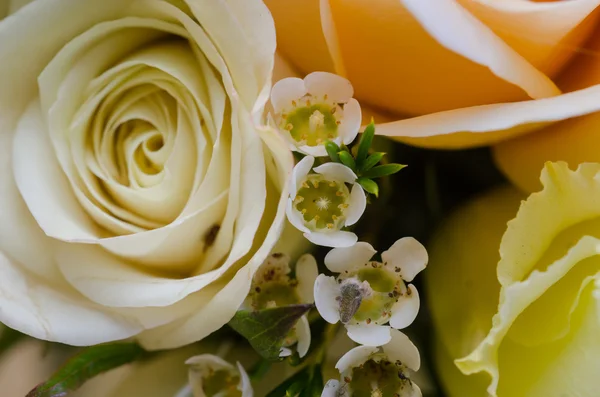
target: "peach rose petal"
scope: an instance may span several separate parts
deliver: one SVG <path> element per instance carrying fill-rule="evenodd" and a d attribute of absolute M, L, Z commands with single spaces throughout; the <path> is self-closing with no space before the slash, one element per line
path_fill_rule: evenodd
<path fill-rule="evenodd" d="M 466 0 L 461 2 L 462 6 L 487 26 L 510 47 L 543 73 L 554 79 L 561 71 L 567 62 L 579 53 L 577 49 L 585 42 L 598 20 L 598 13 L 591 14 L 600 4 L 599 0 L 539 2 L 517 0 L 492 2 L 481 0 Z"/>
<path fill-rule="evenodd" d="M 422 25 L 440 44 L 474 62 L 490 69 L 494 74 L 502 79 L 523 89 L 531 98 L 536 99 L 557 95 L 561 92 L 548 77 L 537 69 L 500 39 L 493 31 L 469 13 L 456 2 L 449 0 L 403 0 L 403 4 Z"/>
<path fill-rule="evenodd" d="M 592 113 L 600 110 L 600 85 L 548 98 L 521 102 L 497 104 L 466 108 L 437 113 L 378 125 L 377 133 L 385 136 L 396 137 L 400 140 L 419 146 L 435 148 L 450 148 L 454 149 L 474 147 L 488 145 L 536 130 L 549 123 Z"/>
<path fill-rule="evenodd" d="M 429 2 L 415 3 L 416 12 L 423 6 L 436 11 L 414 16 L 400 0 L 382 0 L 366 2 L 359 0 L 330 0 L 331 10 L 348 79 L 354 84 L 357 97 L 361 102 L 393 113 L 417 115 L 467 106 L 528 99 L 528 95 L 520 88 L 493 74 L 487 66 L 493 67 L 512 77 L 528 74 L 536 77 L 532 82 L 543 80 L 543 75 L 506 46 L 484 26 L 455 3 L 438 2 L 432 7 Z M 471 40 L 461 39 L 462 47 L 456 42 L 445 43 L 450 49 L 439 43 L 427 30 L 434 23 L 440 30 L 443 25 L 453 28 L 451 36 L 474 34 L 487 40 L 485 44 L 503 53 L 507 60 L 489 59 L 495 52 L 480 47 Z M 556 90 L 549 81 L 543 81 L 534 94 L 555 94 Z M 296 21 L 295 32 L 303 32 L 309 29 Z M 304 65 L 290 58 L 293 63 L 303 69 Z M 458 15 L 451 18 L 445 15 L 449 12 Z M 466 53 L 455 53 L 453 47 Z M 442 25 L 437 19 L 444 15 Z M 473 61 L 485 61 L 483 66 Z M 456 24 L 448 25 L 455 18 Z M 287 46 L 281 46 L 284 52 Z"/>
<path fill-rule="evenodd" d="M 336 29 L 335 22 L 333 18 L 330 4 L 330 0 L 320 0 L 320 11 L 321 27 L 334 67 L 335 73 L 344 77 L 347 75 Z"/>
<path fill-rule="evenodd" d="M 303 76 L 314 71 L 320 71 L 335 72 L 335 67 L 330 55 L 327 41 L 322 31 L 321 10 L 321 0 L 266 0 L 265 2 L 274 17 L 277 34 L 278 51 L 302 72 Z"/>
<path fill-rule="evenodd" d="M 527 193 L 539 190 L 542 186 L 539 179 L 539 173 L 543 169 L 545 161 L 566 161 L 572 168 L 583 162 L 600 162 L 600 153 L 598 149 L 600 145 L 600 112 L 586 115 L 566 120 L 551 125 L 536 133 L 530 134 L 503 142 L 493 148 L 494 159 L 499 167 L 511 182 Z"/>
<path fill-rule="evenodd" d="M 549 126 L 534 134 L 530 134 L 503 142 L 494 147 L 494 155 L 498 165 L 511 181 L 524 191 L 531 192 L 538 190 L 541 186 L 538 176 L 540 171 L 543 167 L 545 161 L 566 161 L 572 168 L 583 162 L 600 162 L 600 156 L 597 149 L 599 143 L 600 113 L 592 113 L 578 117 L 574 117 Z M 597 55 L 600 50 L 600 30 L 597 30 L 592 38 L 560 76 L 559 85 L 568 90 L 577 90 L 599 84 L 600 80 L 600 59 Z"/>
<path fill-rule="evenodd" d="M 580 46 L 572 49 L 577 54 L 556 80 L 558 85 L 565 91 L 573 91 L 589 87 L 590 86 L 600 84 L 600 29 L 596 29 L 589 37 L 588 41 L 584 43 Z M 592 15 L 598 15 L 596 19 L 600 19 L 600 8 Z"/>

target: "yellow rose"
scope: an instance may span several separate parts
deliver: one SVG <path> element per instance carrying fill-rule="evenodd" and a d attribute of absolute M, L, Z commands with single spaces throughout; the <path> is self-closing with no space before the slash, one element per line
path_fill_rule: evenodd
<path fill-rule="evenodd" d="M 542 174 L 543 191 L 530 195 L 521 205 L 514 219 L 506 225 L 506 221 L 514 216 L 521 194 L 513 188 L 495 191 L 473 202 L 452 217 L 440 231 L 433 244 L 427 284 L 434 323 L 437 331 L 436 346 L 439 370 L 451 397 L 481 397 L 489 394 L 495 397 L 559 397 L 566 396 L 593 397 L 598 395 L 597 376 L 600 365 L 600 252 L 600 164 L 583 164 L 574 172 L 564 163 L 548 163 Z M 463 374 L 478 374 L 468 377 L 459 373 L 452 363 L 453 358 Z"/>
<path fill-rule="evenodd" d="M 387 116 L 375 118 L 377 122 L 389 121 L 378 126 L 378 134 L 399 137 L 406 142 L 429 147 L 457 148 L 491 144 L 536 130 L 535 136 L 550 134 L 545 127 L 562 132 L 578 127 L 577 137 L 582 137 L 586 128 L 600 126 L 600 116 L 593 113 L 600 110 L 600 75 L 599 4 L 597 0 L 567 1 L 397 0 L 266 0 L 275 18 L 280 53 L 303 74 L 316 70 L 336 71 L 352 80 L 358 100 L 379 110 Z M 549 147 L 545 151 L 557 150 L 557 159 L 569 160 L 568 155 L 578 150 L 564 147 L 573 143 L 569 139 L 557 148 Z M 522 167 L 508 150 L 502 162 L 506 171 Z M 598 154 L 581 148 L 592 158 L 576 158 L 582 160 L 598 160 Z M 544 161 L 528 177 L 537 179 Z M 551 123 L 575 117 L 574 122 Z M 529 154 L 528 147 L 521 152 Z M 589 132 L 592 143 L 594 133 Z M 586 142 L 577 147 L 585 148 Z"/>
<path fill-rule="evenodd" d="M 245 298 L 254 272 L 272 250 L 284 226 L 287 176 L 293 166 L 292 155 L 276 133 L 256 126 L 269 93 L 275 46 L 275 31 L 269 11 L 260 0 L 34 0 L 0 22 L 0 306 L 0 322 L 36 338 L 76 345 L 87 345 L 133 337 L 150 349 L 175 347 L 199 340 L 227 323 Z M 25 1 L 0 1 L 0 12 L 14 11 Z"/>

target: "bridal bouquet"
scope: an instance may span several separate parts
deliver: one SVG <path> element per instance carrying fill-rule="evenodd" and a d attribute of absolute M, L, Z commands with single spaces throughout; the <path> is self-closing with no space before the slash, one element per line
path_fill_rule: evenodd
<path fill-rule="evenodd" d="M 10 397 L 568 397 L 597 397 L 600 359 L 600 73 L 600 1 L 355 0 L 0 0 L 0 395 Z"/>

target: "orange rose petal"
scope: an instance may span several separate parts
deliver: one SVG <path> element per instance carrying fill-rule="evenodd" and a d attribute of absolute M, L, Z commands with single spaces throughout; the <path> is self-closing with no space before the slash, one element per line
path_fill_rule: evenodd
<path fill-rule="evenodd" d="M 468 0 L 460 0 L 461 4 L 496 34 L 513 49 L 541 71 L 553 78 L 573 56 L 577 54 L 577 50 L 589 35 L 597 21 L 598 13 L 592 13 L 600 4 L 600 0 L 567 1 L 538 3 L 520 0 L 498 1 Z"/>
<path fill-rule="evenodd" d="M 517 136 L 538 129 L 548 123 L 585 115 L 600 111 L 600 85 L 550 98 L 513 103 L 496 104 L 466 108 L 443 112 L 382 124 L 378 125 L 377 134 L 394 137 L 402 141 L 408 142 L 419 146 L 437 148 L 464 148 L 494 144 L 504 139 Z"/>
<path fill-rule="evenodd" d="M 534 97 L 555 95 L 559 92 L 552 82 L 506 45 L 479 21 L 458 5 L 447 1 L 436 1 L 434 5 L 426 1 L 410 2 L 412 11 L 419 17 L 419 21 L 397 0 L 329 0 L 348 77 L 355 87 L 357 97 L 360 101 L 393 112 L 407 114 L 424 114 L 438 111 L 493 103 L 525 100 L 530 97 L 518 86 L 507 82 L 512 81 L 520 85 Z M 448 48 L 439 43 L 431 34 L 435 34 Z M 438 29 L 450 29 L 450 32 L 442 32 Z M 496 71 L 497 77 L 488 67 Z"/>
<path fill-rule="evenodd" d="M 596 84 L 600 84 L 600 26 L 596 25 L 597 27 L 583 47 L 576 49 L 577 55 L 557 79 L 557 84 L 566 91 L 573 91 L 588 87 Z M 593 15 L 588 18 L 592 22 L 596 22 L 600 13 L 600 6 Z"/>
<path fill-rule="evenodd" d="M 320 12 L 322 31 L 327 44 L 330 55 L 334 66 L 334 70 L 336 74 L 346 77 L 347 73 L 346 73 L 338 38 L 337 32 L 333 18 L 330 4 L 330 0 L 320 0 Z"/>
<path fill-rule="evenodd" d="M 264 0 L 274 17 L 277 33 L 278 50 L 294 65 L 305 74 L 315 71 L 323 71 L 334 72 L 334 65 L 329 53 L 329 48 L 322 30 L 321 15 L 321 0 Z"/>
<path fill-rule="evenodd" d="M 566 161 L 571 168 L 576 168 L 579 163 L 586 162 L 600 162 L 600 112 L 559 122 L 537 133 L 529 135 L 502 143 L 494 148 L 494 156 L 498 165 L 514 184 L 526 192 L 538 191 L 541 187 L 539 175 L 546 161 Z"/>
<path fill-rule="evenodd" d="M 436 38 L 440 44 L 480 65 L 488 67 L 493 73 L 504 80 L 520 87 L 532 98 L 542 98 L 556 95 L 560 92 L 550 79 L 512 49 L 496 35 L 491 30 L 453 0 L 404 0 L 405 5 L 416 19 L 422 24 L 429 34 Z"/>

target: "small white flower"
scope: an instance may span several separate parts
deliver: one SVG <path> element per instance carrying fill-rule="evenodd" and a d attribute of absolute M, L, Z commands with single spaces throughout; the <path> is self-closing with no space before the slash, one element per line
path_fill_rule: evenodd
<path fill-rule="evenodd" d="M 349 351 L 337 362 L 336 367 L 340 373 L 340 381 L 329 379 L 320 397 L 350 397 L 354 395 L 377 397 L 389 396 L 406 397 L 421 397 L 422 393 L 418 386 L 409 379 L 408 369 L 416 371 L 420 368 L 420 356 L 418 350 L 408 337 L 398 330 L 392 330 L 390 342 L 380 347 L 359 346 Z"/>
<path fill-rule="evenodd" d="M 340 229 L 354 224 L 359 220 L 366 208 L 366 194 L 360 185 L 356 182 L 357 176 L 351 169 L 342 164 L 330 162 L 313 169 L 314 173 L 310 173 L 315 161 L 313 156 L 306 156 L 295 166 L 291 176 L 290 189 L 290 196 L 287 209 L 287 216 L 291 224 L 303 232 L 305 237 L 314 244 L 329 247 L 344 247 L 351 246 L 357 242 L 356 234 Z M 352 185 L 351 191 L 346 184 Z"/>
<path fill-rule="evenodd" d="M 243 306 L 256 310 L 296 304 L 309 304 L 314 302 L 313 286 L 318 274 L 317 262 L 311 254 L 305 254 L 299 258 L 293 269 L 289 265 L 289 258 L 286 254 L 274 253 L 260 267 L 254 275 L 251 290 Z M 310 327 L 307 318 L 302 316 L 284 342 L 284 346 L 280 352 L 280 357 L 290 356 L 293 352 L 288 348 L 295 345 L 300 357 L 304 357 L 308 351 L 311 341 Z"/>
<path fill-rule="evenodd" d="M 243 367 L 237 362 L 237 367 L 217 356 L 208 354 L 202 354 L 189 359 L 185 362 L 190 366 L 188 376 L 193 397 L 253 397 L 253 391 L 249 377 Z"/>
<path fill-rule="evenodd" d="M 371 261 L 376 252 L 370 244 L 361 241 L 350 247 L 332 249 L 325 257 L 325 264 L 331 271 L 340 274 L 335 278 L 321 274 L 317 278 L 314 287 L 315 304 L 322 317 L 330 323 L 342 322 L 346 326 L 349 337 L 356 342 L 368 346 L 379 346 L 388 342 L 391 337 L 390 328 L 402 329 L 410 325 L 417 316 L 420 305 L 419 293 L 414 285 L 405 283 L 412 281 L 417 274 L 426 267 L 428 260 L 427 250 L 414 238 L 406 237 L 397 241 L 381 255 L 383 262 Z"/>
<path fill-rule="evenodd" d="M 347 79 L 334 74 L 323 72 L 315 72 L 306 76 L 304 80 L 297 78 L 290 78 L 282 79 L 274 85 L 271 94 L 271 102 L 274 111 L 273 122 L 291 144 L 292 149 L 313 156 L 326 156 L 325 142 L 332 141 L 338 144 L 349 144 L 355 139 L 360 128 L 362 116 L 359 103 L 353 97 L 353 87 Z"/>

